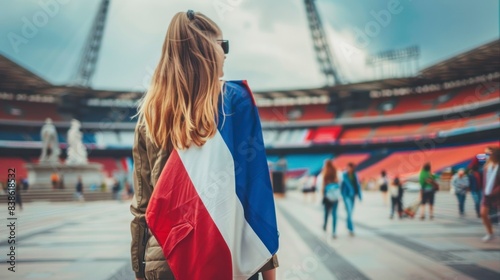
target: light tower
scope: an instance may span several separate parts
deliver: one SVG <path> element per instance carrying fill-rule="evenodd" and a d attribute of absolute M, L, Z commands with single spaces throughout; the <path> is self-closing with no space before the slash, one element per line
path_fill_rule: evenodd
<path fill-rule="evenodd" d="M 336 84 L 342 84 L 343 82 L 340 74 L 336 66 L 336 62 L 331 52 L 330 46 L 328 42 L 328 37 L 324 31 L 322 23 L 318 12 L 314 0 L 305 0 L 306 11 L 308 20 L 317 60 L 320 66 L 321 72 L 325 75 L 326 79 L 326 84 L 330 86 Z"/>
<path fill-rule="evenodd" d="M 105 23 L 109 6 L 110 0 L 102 0 L 87 39 L 80 60 L 76 73 L 72 81 L 72 85 L 81 87 L 90 88 L 93 76 L 95 71 L 104 31 Z"/>

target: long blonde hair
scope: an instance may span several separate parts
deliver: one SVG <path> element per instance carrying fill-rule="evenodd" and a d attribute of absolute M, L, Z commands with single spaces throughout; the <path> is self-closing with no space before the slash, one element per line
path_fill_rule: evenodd
<path fill-rule="evenodd" d="M 333 164 L 332 160 L 327 160 L 324 165 L 322 172 L 323 172 L 323 186 L 325 186 L 331 183 L 337 183 L 338 181 L 337 175 L 337 171 L 334 165 Z"/>
<path fill-rule="evenodd" d="M 216 133 L 218 116 L 217 107 L 218 98 L 221 91 L 221 83 L 218 78 L 222 70 L 221 58 L 216 49 L 221 47 L 213 40 L 216 36 L 221 35 L 221 29 L 210 19 L 199 12 L 189 15 L 184 12 L 179 12 L 172 19 L 167 31 L 163 46 L 161 58 L 153 75 L 150 88 L 139 103 L 138 110 L 139 121 L 144 121 L 147 137 L 151 139 L 154 144 L 165 149 L 171 144 L 176 149 L 188 148 L 191 144 L 202 145 Z"/>

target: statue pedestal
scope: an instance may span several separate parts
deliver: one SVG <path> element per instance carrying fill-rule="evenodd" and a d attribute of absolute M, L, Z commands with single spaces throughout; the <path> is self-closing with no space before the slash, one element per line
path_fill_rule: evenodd
<path fill-rule="evenodd" d="M 81 176 L 84 190 L 89 189 L 92 184 L 95 184 L 99 187 L 104 180 L 102 169 L 102 164 L 96 163 L 90 163 L 83 165 L 67 165 L 59 163 L 43 163 L 35 164 L 29 163 L 25 165 L 28 172 L 28 181 L 30 185 L 30 189 L 52 189 L 51 178 L 51 174 L 56 173 L 61 177 L 62 176 L 65 189 L 75 189 L 78 178 L 78 176 Z"/>

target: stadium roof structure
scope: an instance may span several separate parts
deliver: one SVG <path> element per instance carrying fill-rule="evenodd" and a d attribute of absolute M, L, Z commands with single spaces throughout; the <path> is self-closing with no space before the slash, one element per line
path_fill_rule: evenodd
<path fill-rule="evenodd" d="M 254 92 L 255 97 L 265 99 L 290 98 L 324 96 L 332 93 L 347 92 L 363 92 L 404 87 L 412 87 L 432 83 L 438 83 L 474 77 L 495 72 L 500 68 L 500 39 L 499 39 L 447 59 L 424 69 L 415 77 L 385 79 L 348 84 L 337 85 L 329 87 L 289 90 L 259 91 Z M 8 58 L 0 54 L 0 92 L 32 94 L 45 94 L 55 96 L 72 95 L 76 97 L 89 98 L 132 99 L 138 99 L 143 93 L 135 90 L 125 91 L 102 90 L 64 85 L 53 85 L 47 81 Z"/>
<path fill-rule="evenodd" d="M 279 97 L 313 96 L 319 94 L 325 94 L 344 91 L 353 92 L 363 92 L 404 87 L 413 87 L 425 84 L 438 83 L 474 77 L 499 71 L 500 67 L 500 39 L 483 45 L 440 62 L 424 69 L 420 71 L 419 75 L 415 77 L 397 78 L 393 78 L 338 85 L 316 89 L 312 89 L 288 91 L 280 91 L 258 92 L 255 93 L 258 97 L 271 99 Z"/>
<path fill-rule="evenodd" d="M 96 98 L 115 98 L 136 99 L 140 97 L 142 93 L 134 91 L 99 90 L 88 88 L 63 85 L 54 85 L 17 63 L 13 61 L 6 56 L 0 54 L 0 92 L 5 92 L 19 94 L 32 94 L 51 95 L 55 97 L 58 97 L 66 95 L 74 95 L 79 97 Z"/>
<path fill-rule="evenodd" d="M 8 58 L 0 54 L 0 91 L 11 91 L 11 89 L 15 89 L 21 87 L 28 91 L 36 90 L 42 88 L 51 87 L 52 85 L 48 82 L 25 68 L 22 67 Z"/>
<path fill-rule="evenodd" d="M 500 67 L 500 40 L 496 40 L 474 49 L 452 57 L 436 64 L 421 70 L 421 76 L 428 79 L 437 79 L 443 81 L 455 80 L 464 78 L 465 77 L 472 77 L 499 71 Z"/>

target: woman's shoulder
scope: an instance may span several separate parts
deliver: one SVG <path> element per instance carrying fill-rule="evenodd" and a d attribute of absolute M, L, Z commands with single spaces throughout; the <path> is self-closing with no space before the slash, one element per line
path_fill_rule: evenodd
<path fill-rule="evenodd" d="M 255 104 L 255 100 L 253 96 L 253 94 L 246 80 L 231 80 L 229 81 L 225 81 L 224 84 L 224 93 L 225 97 L 231 100 L 236 103 L 247 101 L 251 100 L 253 104 Z"/>

